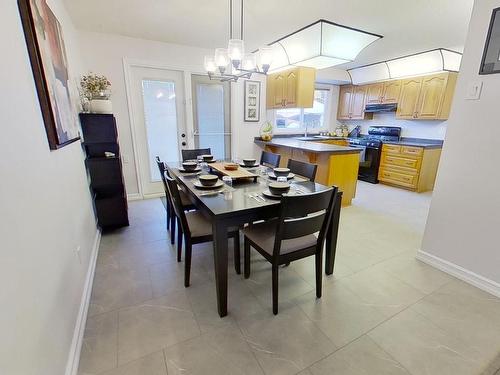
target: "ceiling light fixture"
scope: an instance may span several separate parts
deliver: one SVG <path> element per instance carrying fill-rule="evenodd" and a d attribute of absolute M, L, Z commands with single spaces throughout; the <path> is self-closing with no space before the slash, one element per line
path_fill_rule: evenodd
<path fill-rule="evenodd" d="M 408 77 L 449 71 L 458 72 L 460 67 L 462 54 L 458 52 L 442 48 L 431 50 L 402 57 L 355 68 L 348 70 L 353 84 L 359 84 Z"/>
<path fill-rule="evenodd" d="M 269 44 L 274 54 L 275 63 L 273 63 L 271 70 L 276 71 L 281 70 L 290 66 L 306 66 L 318 69 L 322 69 L 354 61 L 358 54 L 369 45 L 383 37 L 383 36 L 321 19 L 315 22 L 281 38 Z"/>
<path fill-rule="evenodd" d="M 260 49 L 258 54 L 245 54 L 245 50 L 243 38 L 243 23 L 244 19 L 243 15 L 244 7 L 243 0 L 229 0 L 230 22 L 230 37 L 227 48 L 216 48 L 214 56 L 205 56 L 204 61 L 204 66 L 210 79 L 222 81 L 232 81 L 236 82 L 239 78 L 250 78 L 253 73 L 262 74 L 267 74 L 272 62 L 273 55 L 271 47 L 264 47 Z M 238 1 L 239 2 L 240 10 L 239 39 L 233 38 L 233 31 L 236 25 L 233 24 L 233 4 Z"/>

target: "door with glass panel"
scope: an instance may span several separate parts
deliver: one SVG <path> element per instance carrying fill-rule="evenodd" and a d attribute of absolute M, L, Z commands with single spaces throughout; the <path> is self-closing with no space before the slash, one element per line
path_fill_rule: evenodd
<path fill-rule="evenodd" d="M 210 147 L 212 154 L 218 159 L 231 158 L 231 139 L 230 116 L 230 84 L 227 82 L 222 82 L 210 80 L 207 76 L 197 75 L 192 75 L 191 79 L 192 85 L 193 109 L 194 133 L 194 142 L 196 148 L 205 148 Z"/>
<path fill-rule="evenodd" d="M 164 189 L 155 159 L 158 155 L 162 161 L 175 161 L 180 160 L 180 149 L 186 146 L 185 112 L 184 101 L 184 73 L 180 71 L 132 66 L 130 77 L 130 100 L 132 108 L 134 132 L 135 136 L 136 158 L 139 168 L 139 174 L 138 178 L 143 197 L 157 196 L 163 193 Z"/>

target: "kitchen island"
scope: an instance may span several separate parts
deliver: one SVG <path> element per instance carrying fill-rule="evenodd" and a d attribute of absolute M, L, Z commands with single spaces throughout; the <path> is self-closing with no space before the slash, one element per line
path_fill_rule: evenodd
<path fill-rule="evenodd" d="M 359 155 L 361 149 L 353 147 L 349 147 L 326 143 L 319 141 L 304 141 L 294 138 L 275 138 L 270 141 L 263 141 L 256 138 L 255 143 L 267 151 L 280 154 L 281 158 L 280 166 L 286 167 L 289 159 L 299 160 L 318 165 L 316 177 L 316 182 L 329 186 L 334 185 L 338 186 L 343 193 L 342 204 L 344 206 L 350 205 L 356 193 L 356 189 L 359 163 Z"/>

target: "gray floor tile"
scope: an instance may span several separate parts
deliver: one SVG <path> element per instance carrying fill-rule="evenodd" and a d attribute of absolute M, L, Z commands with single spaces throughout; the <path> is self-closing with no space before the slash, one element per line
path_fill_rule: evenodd
<path fill-rule="evenodd" d="M 167 375 L 167 370 L 163 351 L 159 351 L 141 358 L 125 364 L 114 369 L 103 373 L 102 375 Z"/>

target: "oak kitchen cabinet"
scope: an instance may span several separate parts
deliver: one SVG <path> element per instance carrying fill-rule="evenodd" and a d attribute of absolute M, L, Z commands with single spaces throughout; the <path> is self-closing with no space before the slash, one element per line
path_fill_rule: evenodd
<path fill-rule="evenodd" d="M 367 86 L 344 85 L 340 86 L 339 95 L 339 101 L 337 117 L 339 119 L 356 119 L 360 120 L 372 117 L 372 114 L 365 114 L 366 97 L 367 91 Z"/>
<path fill-rule="evenodd" d="M 365 104 L 391 104 L 398 103 L 399 98 L 401 89 L 401 81 L 399 80 L 390 81 L 382 82 L 366 85 L 366 99 Z"/>
<path fill-rule="evenodd" d="M 269 109 L 276 108 L 309 108 L 313 106 L 315 85 L 316 69 L 307 67 L 297 67 L 288 70 L 268 75 L 267 80 L 267 103 L 266 107 Z"/>
<path fill-rule="evenodd" d="M 388 144 L 384 144 L 382 148 L 381 160 L 379 170 L 378 179 L 382 182 L 391 185 L 401 187 L 419 192 L 421 192 L 433 190 L 441 152 L 441 148 L 428 148 L 402 145 Z"/>
<path fill-rule="evenodd" d="M 447 72 L 437 74 L 406 79 L 402 81 L 401 92 L 395 117 L 401 119 L 444 120 L 448 118 L 457 78 L 457 73 L 451 72 Z"/>

